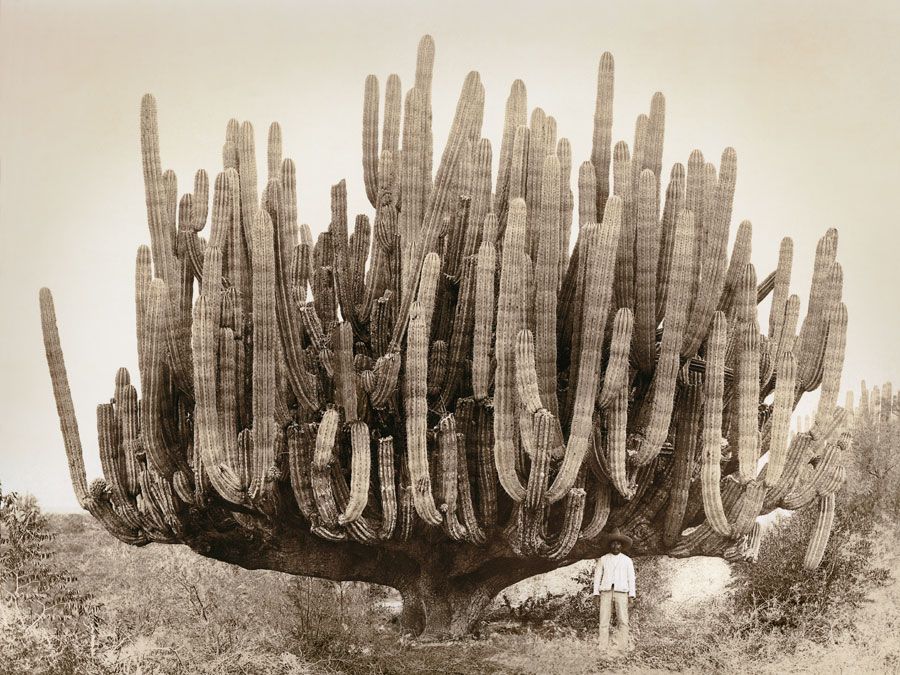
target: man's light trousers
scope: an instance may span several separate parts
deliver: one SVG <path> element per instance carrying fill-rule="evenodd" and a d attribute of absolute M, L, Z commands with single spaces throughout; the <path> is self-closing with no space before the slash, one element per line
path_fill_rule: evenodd
<path fill-rule="evenodd" d="M 608 590 L 600 592 L 599 625 L 599 647 L 605 651 L 609 646 L 610 623 L 612 606 L 614 603 L 617 620 L 617 627 L 614 642 L 614 648 L 622 652 L 628 651 L 629 631 L 628 602 L 628 592 Z"/>

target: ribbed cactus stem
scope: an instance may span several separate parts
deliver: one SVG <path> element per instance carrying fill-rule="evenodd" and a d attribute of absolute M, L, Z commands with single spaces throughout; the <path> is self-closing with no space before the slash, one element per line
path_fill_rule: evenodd
<path fill-rule="evenodd" d="M 746 267 L 750 263 L 752 231 L 752 224 L 747 220 L 741 222 L 736 233 L 731 256 L 725 278 L 725 284 L 718 308 L 727 312 L 733 300 L 733 296 L 739 284 Z"/>
<path fill-rule="evenodd" d="M 676 404 L 677 423 L 674 453 L 673 480 L 670 490 L 664 523 L 663 538 L 667 547 L 673 547 L 682 532 L 693 470 L 701 434 L 701 419 L 703 402 L 702 381 L 698 373 L 690 373 L 687 381 L 680 391 Z"/>
<path fill-rule="evenodd" d="M 738 477 L 743 484 L 756 478 L 759 454 L 758 408 L 759 402 L 759 334 L 755 321 L 743 326 L 744 336 L 740 338 L 741 342 L 738 360 L 737 397 L 736 396 L 737 428 L 736 442 L 739 464 Z"/>
<path fill-rule="evenodd" d="M 765 482 L 768 487 L 773 487 L 779 482 L 785 465 L 790 424 L 790 417 L 792 412 L 796 379 L 796 362 L 792 352 L 785 352 L 782 356 L 776 371 L 776 380 L 769 434 L 768 459 Z"/>
<path fill-rule="evenodd" d="M 351 472 L 350 499 L 344 511 L 338 518 L 338 523 L 344 525 L 354 522 L 360 517 L 368 502 L 371 467 L 371 459 L 369 429 L 365 422 L 356 420 L 350 422 L 351 452 Z"/>
<path fill-rule="evenodd" d="M 143 384 L 143 396 L 141 404 L 142 418 L 142 438 L 148 461 L 157 472 L 168 477 L 180 468 L 178 453 L 169 447 L 162 425 L 166 417 L 163 411 L 166 401 L 166 392 L 164 386 L 165 370 L 168 366 L 165 340 L 168 299 L 165 284 L 161 279 L 154 279 L 151 285 L 146 320 L 150 341 L 147 353 L 148 372 Z"/>
<path fill-rule="evenodd" d="M 811 571 L 817 569 L 823 558 L 830 536 L 834 520 L 836 499 L 834 493 L 818 497 L 818 515 L 804 558 L 804 568 Z"/>
<path fill-rule="evenodd" d="M 353 359 L 353 331 L 351 325 L 347 322 L 341 322 L 335 331 L 333 348 L 336 364 L 335 372 L 336 394 L 338 401 L 344 412 L 344 418 L 347 423 L 358 421 L 357 389 L 357 379 Z"/>
<path fill-rule="evenodd" d="M 669 285 L 667 279 L 673 268 L 671 263 L 675 238 L 675 232 L 679 215 L 684 208 L 685 200 L 685 172 L 683 164 L 675 163 L 671 170 L 661 219 L 659 253 L 657 268 L 656 320 L 658 324 L 663 318 Z"/>
<path fill-rule="evenodd" d="M 821 355 L 821 348 L 825 340 L 828 319 L 830 286 L 829 280 L 835 260 L 837 244 L 837 232 L 832 229 L 819 240 L 816 251 L 808 308 L 799 334 L 797 348 L 794 352 L 798 354 L 798 377 L 802 385 L 813 380 L 813 376 L 818 367 L 817 362 Z"/>
<path fill-rule="evenodd" d="M 712 328 L 706 342 L 706 373 L 704 381 L 704 399 L 701 482 L 704 513 L 710 526 L 720 535 L 728 537 L 732 532 L 724 510 L 720 488 L 721 469 L 722 419 L 725 363 L 725 351 L 727 335 L 727 321 L 723 312 L 717 312 L 714 316 Z"/>
<path fill-rule="evenodd" d="M 435 505 L 432 491 L 427 450 L 427 386 L 428 328 L 426 312 L 417 301 L 412 308 L 407 339 L 405 389 L 407 454 L 408 468 L 412 483 L 415 508 L 420 517 L 426 522 L 432 525 L 441 525 L 442 518 Z"/>
<path fill-rule="evenodd" d="M 363 174 L 366 193 L 370 203 L 373 207 L 377 207 L 378 185 L 378 159 L 379 155 L 378 146 L 379 98 L 379 86 L 377 77 L 373 75 L 368 75 L 365 81 L 362 133 L 362 150 Z"/>
<path fill-rule="evenodd" d="M 629 440 L 629 452 L 638 466 L 644 466 L 657 456 L 667 436 L 670 425 L 679 365 L 679 351 L 682 341 L 690 298 L 688 294 L 694 263 L 692 253 L 695 234 L 692 213 L 686 210 L 679 219 L 679 224 L 676 230 L 672 263 L 674 268 L 669 278 L 671 287 L 667 295 L 666 317 L 658 360 L 649 392 L 640 413 L 639 419 L 640 431 Z"/>
<path fill-rule="evenodd" d="M 607 448 L 610 479 L 612 484 L 623 498 L 629 500 L 633 498 L 635 493 L 635 486 L 628 482 L 627 471 L 627 442 L 628 392 L 627 387 L 621 387 L 612 399 L 611 404 L 605 413 L 607 421 Z"/>
<path fill-rule="evenodd" d="M 816 418 L 831 416 L 836 405 L 840 391 L 840 384 L 846 346 L 848 317 L 846 305 L 841 303 L 838 309 L 832 313 L 827 326 L 827 335 L 825 345 L 823 371 L 818 404 L 816 412 Z M 889 389 L 887 399 L 890 400 Z"/>
<path fill-rule="evenodd" d="M 493 242 L 485 240 L 481 244 L 478 254 L 476 266 L 472 376 L 472 387 L 476 401 L 487 398 L 492 374 L 491 353 L 491 343 L 493 334 L 496 268 L 496 250 Z"/>
<path fill-rule="evenodd" d="M 596 102 L 595 109 L 591 160 L 597 180 L 597 195 L 596 210 L 598 219 L 602 218 L 610 194 L 609 183 L 612 137 L 612 111 L 614 87 L 614 60 L 612 54 L 605 52 L 601 57 L 598 69 Z"/>
<path fill-rule="evenodd" d="M 652 170 L 646 169 L 640 173 L 637 202 L 635 317 L 635 336 L 634 340 L 635 358 L 638 368 L 644 372 L 652 372 L 654 364 L 656 348 L 656 284 L 657 262 L 659 254 L 658 225 L 658 192 L 655 177 Z"/>
<path fill-rule="evenodd" d="M 743 537 L 749 533 L 756 519 L 759 515 L 765 498 L 767 489 L 762 481 L 758 481 L 754 479 L 744 486 L 744 489 L 736 506 L 732 511 L 731 537 L 736 538 Z"/>
<path fill-rule="evenodd" d="M 194 356 L 194 372 L 196 397 L 195 418 L 195 433 L 206 473 L 215 490 L 226 500 L 239 504 L 245 501 L 239 474 L 227 464 L 223 455 L 223 438 L 217 398 L 217 368 L 219 344 L 218 317 L 214 302 L 205 292 L 195 303 L 193 324 Z"/>
<path fill-rule="evenodd" d="M 547 500 L 551 504 L 563 498 L 573 487 L 591 440 L 593 411 L 597 393 L 603 336 L 610 304 L 616 251 L 623 217 L 622 200 L 617 197 L 611 197 L 604 212 L 603 224 L 599 227 L 589 228 L 584 252 L 587 265 L 584 307 L 583 334 L 571 429 L 562 464 L 547 493 Z"/>
<path fill-rule="evenodd" d="M 542 555 L 551 560 L 561 560 L 570 552 L 577 542 L 583 520 L 586 495 L 585 490 L 581 487 L 574 487 L 568 492 L 563 519 L 562 528 L 556 539 Z"/>
<path fill-rule="evenodd" d="M 282 131 L 279 122 L 272 122 L 269 127 L 267 141 L 267 181 L 277 180 L 281 179 L 283 149 L 282 148 Z"/>
<path fill-rule="evenodd" d="M 378 439 L 378 460 L 379 482 L 382 512 L 382 522 L 378 537 L 385 540 L 391 538 L 397 525 L 398 506 L 393 438 L 389 436 Z"/>
<path fill-rule="evenodd" d="M 498 215 L 506 213 L 510 197 L 510 184 L 514 145 L 517 129 L 526 124 L 527 118 L 526 87 L 522 81 L 517 79 L 512 83 L 505 107 L 504 122 L 499 161 L 497 185 L 495 194 L 493 211 Z"/>
<path fill-rule="evenodd" d="M 497 309 L 495 350 L 496 368 L 494 395 L 494 416 L 495 460 L 500 483 L 509 496 L 519 502 L 525 497 L 525 489 L 516 471 L 515 462 L 517 439 L 515 416 L 516 412 L 514 358 L 514 339 L 523 326 L 522 319 L 524 280 L 520 261 L 524 252 L 525 240 L 525 202 L 518 198 L 510 204 L 508 220 L 504 239 Z"/>
<path fill-rule="evenodd" d="M 56 405 L 68 462 L 70 477 L 79 503 L 84 508 L 89 497 L 81 443 L 64 360 L 59 337 L 53 300 L 50 290 L 43 287 L 39 293 L 44 346 L 51 377 Z"/>
<path fill-rule="evenodd" d="M 438 478 L 440 498 L 440 511 L 444 514 L 443 526 L 449 538 L 460 541 L 466 538 L 467 532 L 459 520 L 457 511 L 459 478 L 458 473 L 458 440 L 455 417 L 452 413 L 444 416 L 439 422 L 437 438 L 439 455 L 439 463 Z"/>
<path fill-rule="evenodd" d="M 559 414 L 557 391 L 557 287 L 559 275 L 560 205 L 560 169 L 558 157 L 551 155 L 544 161 L 541 192 L 540 227 L 538 231 L 537 257 L 535 267 L 535 339 L 537 358 L 537 378 L 543 404 L 555 417 Z"/>
<path fill-rule="evenodd" d="M 627 308 L 620 308 L 615 315 L 609 350 L 609 355 L 604 374 L 603 383 L 598 395 L 597 404 L 599 408 L 606 408 L 618 394 L 618 392 L 628 384 L 629 366 L 629 360 L 634 322 L 631 310 Z"/>
<path fill-rule="evenodd" d="M 270 470 L 275 464 L 275 450 L 276 342 L 278 338 L 276 318 L 275 295 L 276 282 L 272 223 L 267 213 L 258 210 L 255 215 L 251 232 L 253 248 L 252 263 L 253 356 L 252 377 L 252 425 L 254 462 L 250 494 L 251 498 L 259 498 L 267 494 L 272 489 Z"/>
<path fill-rule="evenodd" d="M 340 420 L 338 410 L 331 408 L 325 412 L 319 425 L 317 432 L 311 472 L 312 478 L 312 485 L 316 507 L 323 524 L 327 527 L 334 527 L 338 520 L 338 511 L 331 482 L 331 467 L 335 460 L 334 447 Z"/>
<path fill-rule="evenodd" d="M 698 281 L 698 293 L 691 308 L 681 352 L 682 358 L 689 358 L 695 355 L 708 331 L 713 314 L 719 304 L 725 284 L 727 245 L 736 179 L 736 154 L 733 148 L 726 148 L 722 155 L 718 182 L 708 187 L 712 208 L 708 218 L 703 218 L 703 237 L 698 237 L 701 248 L 695 247 L 701 253 L 695 267 L 695 277 Z"/>

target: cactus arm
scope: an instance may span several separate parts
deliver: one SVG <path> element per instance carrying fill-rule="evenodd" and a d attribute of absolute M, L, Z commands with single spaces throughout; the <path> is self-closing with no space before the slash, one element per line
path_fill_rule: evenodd
<path fill-rule="evenodd" d="M 505 107 L 504 123 L 499 160 L 498 175 L 493 210 L 499 217 L 507 212 L 510 195 L 510 187 L 513 155 L 516 135 L 518 128 L 526 124 L 527 109 L 526 96 L 526 89 L 522 80 L 517 79 L 512 83 Z"/>
<path fill-rule="evenodd" d="M 533 413 L 533 429 L 528 429 L 527 433 L 534 435 L 534 447 L 531 456 L 531 468 L 529 474 L 524 503 L 526 510 L 535 511 L 543 507 L 548 483 L 550 463 L 550 449 L 551 429 L 555 418 L 546 409 L 541 409 Z M 523 428 L 523 435 L 527 432 Z"/>
<path fill-rule="evenodd" d="M 443 380 L 440 393 L 441 405 L 446 408 L 451 401 L 455 399 L 462 377 L 467 365 L 468 357 L 472 350 L 475 315 L 476 260 L 471 255 L 464 260 L 461 273 L 462 280 L 458 296 L 448 354 L 449 368 Z"/>
<path fill-rule="evenodd" d="M 787 455 L 788 436 L 790 428 L 790 420 L 793 404 L 796 376 L 796 362 L 792 352 L 785 352 L 776 371 L 776 379 L 773 404 L 768 443 L 768 461 L 766 467 L 765 482 L 768 487 L 772 488 L 779 482 L 784 469 Z"/>
<path fill-rule="evenodd" d="M 386 540 L 391 538 L 397 525 L 397 497 L 393 438 L 389 436 L 380 438 L 378 442 L 378 461 L 379 481 L 382 510 L 382 523 L 379 533 L 379 539 Z"/>
<path fill-rule="evenodd" d="M 472 380 L 473 392 L 476 400 L 484 400 L 488 396 L 492 372 L 491 355 L 491 341 L 493 334 L 496 267 L 496 251 L 493 241 L 482 241 L 477 258 L 474 309 L 474 322 Z"/>
<path fill-rule="evenodd" d="M 615 315 L 609 356 L 604 375 L 603 384 L 598 395 L 597 407 L 602 409 L 610 405 L 621 389 L 626 387 L 628 382 L 629 366 L 629 360 L 634 321 L 632 312 L 627 308 L 620 308 Z"/>
<path fill-rule="evenodd" d="M 137 390 L 130 382 L 130 376 L 127 368 L 120 368 L 116 373 L 114 400 L 116 416 L 119 423 L 119 432 L 123 449 L 121 470 L 122 474 L 123 488 L 127 496 L 133 499 L 138 489 L 138 460 L 135 454 L 134 446 L 139 436 L 139 416 Z"/>
<path fill-rule="evenodd" d="M 373 75 L 368 75 L 365 81 L 363 112 L 362 140 L 363 176 L 367 196 L 372 207 L 377 207 L 377 197 L 379 189 L 378 180 L 378 156 L 379 86 L 377 77 Z"/>
<path fill-rule="evenodd" d="M 762 481 L 754 479 L 746 484 L 735 508 L 731 520 L 731 538 L 738 538 L 742 537 L 749 533 L 757 517 L 760 513 L 766 494 L 767 489 Z"/>
<path fill-rule="evenodd" d="M 653 371 L 656 348 L 656 276 L 659 251 L 657 187 L 653 173 L 649 168 L 641 172 L 639 181 L 638 200 L 636 268 L 634 334 L 635 359 L 639 370 L 648 373 Z"/>
<path fill-rule="evenodd" d="M 818 505 L 818 515 L 804 558 L 804 568 L 811 571 L 816 569 L 821 564 L 833 525 L 836 499 L 834 493 L 819 497 Z"/>
<path fill-rule="evenodd" d="M 459 476 L 458 471 L 458 441 L 454 414 L 447 414 L 440 420 L 437 435 L 438 450 L 440 459 L 438 473 L 439 493 L 441 502 L 439 509 L 443 514 L 443 529 L 451 539 L 459 541 L 466 539 L 467 532 L 460 522 L 457 514 Z"/>
<path fill-rule="evenodd" d="M 651 100 L 647 136 L 647 148 L 645 152 L 644 166 L 652 170 L 657 184 L 660 185 L 665 128 L 665 96 L 660 92 L 655 92 Z"/>
<path fill-rule="evenodd" d="M 513 341 L 521 326 L 523 283 L 520 260 L 525 242 L 525 204 L 523 200 L 517 199 L 511 203 L 504 241 L 497 308 L 497 321 L 495 351 L 496 369 L 494 396 L 494 429 L 495 447 L 494 456 L 501 485 L 514 501 L 521 501 L 525 495 L 525 488 L 516 472 L 515 461 L 517 443 L 516 439 Z"/>
<path fill-rule="evenodd" d="M 609 177 L 611 156 L 612 124 L 612 113 L 614 82 L 614 60 L 612 54 L 604 52 L 601 57 L 598 69 L 596 102 L 595 109 L 591 160 L 597 180 L 596 205 L 597 220 L 602 219 L 610 192 L 609 185 Z"/>
<path fill-rule="evenodd" d="M 751 249 L 752 227 L 750 222 L 745 220 L 740 223 L 736 235 L 726 275 L 724 288 L 719 303 L 718 308 L 730 316 L 730 308 L 734 300 L 733 296 L 735 295 L 746 267 L 750 263 Z"/>
<path fill-rule="evenodd" d="M 353 329 L 349 322 L 344 321 L 338 324 L 337 329 L 334 333 L 334 338 L 333 350 L 336 358 L 335 379 L 337 404 L 342 408 L 346 422 L 350 423 L 358 421 L 357 378 L 353 361 Z"/>
<path fill-rule="evenodd" d="M 155 278 L 151 284 L 146 319 L 146 325 L 149 336 L 149 344 L 147 350 L 147 377 L 143 380 L 144 390 L 141 404 L 142 418 L 141 428 L 143 444 L 147 454 L 148 462 L 161 474 L 170 476 L 180 467 L 177 453 L 167 444 L 162 425 L 167 418 L 163 411 L 166 403 L 166 394 L 164 388 L 164 370 L 166 366 L 165 336 L 166 332 L 165 312 L 167 307 L 167 293 L 164 281 Z"/>
<path fill-rule="evenodd" d="M 135 510 L 133 501 L 127 491 L 125 481 L 125 467 L 124 455 L 127 450 L 122 446 L 120 430 L 114 405 L 110 403 L 97 405 L 97 423 L 100 458 L 104 476 L 110 489 L 110 498 L 122 520 L 129 526 L 138 531 L 141 527 L 140 517 Z"/>
<path fill-rule="evenodd" d="M 361 515 L 367 504 L 368 500 L 371 466 L 371 456 L 369 430 L 368 425 L 364 422 L 356 420 L 350 422 L 351 448 L 351 475 L 350 498 L 343 513 L 338 518 L 338 524 L 343 525 L 356 521 Z"/>
<path fill-rule="evenodd" d="M 413 307 L 407 339 L 405 390 L 407 451 L 408 469 L 412 483 L 415 508 L 420 517 L 430 525 L 440 525 L 443 520 L 434 502 L 428 463 L 426 434 L 427 426 L 427 394 L 428 322 L 427 309 L 417 302 Z"/>
<path fill-rule="evenodd" d="M 815 259 L 807 313 L 802 324 L 797 341 L 798 378 L 802 386 L 811 381 L 816 368 L 816 361 L 820 356 L 827 328 L 828 295 L 830 290 L 828 282 L 835 259 L 837 244 L 837 232 L 831 228 L 818 242 Z"/>
<path fill-rule="evenodd" d="M 574 487 L 568 492 L 561 531 L 555 540 L 542 554 L 550 560 L 561 560 L 571 552 L 578 540 L 584 513 L 586 494 L 584 489 L 580 487 Z"/>
<path fill-rule="evenodd" d="M 252 411 L 253 453 L 254 461 L 249 494 L 251 498 L 258 499 L 269 494 L 273 486 L 271 471 L 275 463 L 275 449 L 276 343 L 278 339 L 276 318 L 274 245 L 272 221 L 266 212 L 256 211 L 252 231 L 253 253 L 252 257 L 253 317 Z"/>
<path fill-rule="evenodd" d="M 636 220 L 633 216 L 633 206 L 636 201 L 633 188 L 632 173 L 633 159 L 630 155 L 627 143 L 620 141 L 615 145 L 613 170 L 614 180 L 614 195 L 619 196 L 623 202 L 622 226 L 617 249 L 613 294 L 615 306 L 620 307 L 624 306 L 634 309 L 634 268 Z"/>
<path fill-rule="evenodd" d="M 348 522 L 343 526 L 352 540 L 365 544 L 372 545 L 379 542 L 378 529 L 366 516 L 361 515 L 353 520 Z M 350 489 L 339 465 L 336 461 L 331 468 L 333 492 L 337 511 L 341 513 L 345 512 L 350 503 L 351 497 Z"/>
<path fill-rule="evenodd" d="M 203 467 L 214 489 L 225 499 L 236 504 L 246 503 L 246 484 L 241 479 L 235 438 L 236 422 L 233 415 L 228 415 L 234 404 L 222 401 L 221 410 L 217 401 L 217 371 L 222 373 L 222 398 L 229 396 L 234 399 L 234 366 L 217 369 L 217 362 L 229 358 L 229 353 L 219 354 L 219 337 L 216 330 L 217 313 L 214 307 L 214 300 L 206 292 L 201 294 L 194 308 L 194 373 L 197 396 L 195 411 L 195 443 L 199 446 Z"/>
<path fill-rule="evenodd" d="M 587 263 L 584 310 L 584 339 L 582 343 L 572 426 L 562 464 L 547 493 L 548 504 L 558 501 L 573 487 L 591 439 L 592 419 L 599 379 L 600 360 L 604 329 L 611 297 L 614 264 L 623 215 L 621 198 L 613 197 L 605 210 L 604 221 L 601 229 L 595 228 L 589 236 L 591 241 L 584 252 Z"/>
<path fill-rule="evenodd" d="M 530 330 L 524 329 L 516 336 L 515 353 L 515 381 L 520 404 L 529 415 L 534 415 L 542 408 L 538 385 L 538 377 L 536 372 L 533 335 Z"/>
<path fill-rule="evenodd" d="M 543 405 L 555 416 L 560 415 L 557 395 L 557 287 L 559 274 L 560 204 L 560 167 L 558 158 L 553 154 L 544 161 L 541 191 L 541 214 L 535 273 L 536 294 L 535 299 L 535 339 L 537 356 L 537 378 Z"/>
<path fill-rule="evenodd" d="M 704 400 L 701 477 L 703 507 L 708 523 L 719 535 L 727 537 L 731 535 L 731 528 L 726 517 L 720 490 L 721 468 L 721 440 L 724 376 L 725 343 L 727 336 L 727 324 L 723 312 L 717 312 L 714 316 L 712 327 L 707 339 L 706 352 L 707 360 L 704 384 Z"/>
<path fill-rule="evenodd" d="M 601 477 L 597 479 L 597 484 L 593 502 L 593 511 L 591 520 L 585 528 L 579 533 L 579 539 L 591 540 L 597 537 L 606 525 L 610 512 L 610 493 L 609 484 L 606 479 Z"/>
<path fill-rule="evenodd" d="M 477 73 L 471 72 L 466 78 L 442 158 L 436 175 L 432 192 L 424 218 L 422 236 L 417 239 L 410 259 L 414 265 L 413 269 L 418 269 L 425 256 L 433 249 L 442 224 L 442 216 L 448 202 L 450 185 L 465 142 L 472 134 L 484 103 L 484 90 Z M 417 275 L 409 275 L 404 284 L 404 292 L 397 315 L 392 341 L 392 347 L 398 347 L 408 322 L 410 308 L 418 281 Z"/>
<path fill-rule="evenodd" d="M 491 409 L 482 401 L 478 401 L 475 410 L 472 426 L 472 433 L 474 437 L 477 464 L 475 473 L 478 492 L 478 511 L 481 521 L 487 529 L 497 524 L 497 494 L 495 464 L 494 456 L 493 422 L 491 416 Z"/>
<path fill-rule="evenodd" d="M 323 525 L 330 528 L 337 526 L 338 512 L 331 481 L 331 465 L 335 462 L 334 446 L 339 424 L 339 412 L 335 409 L 330 407 L 325 413 L 318 427 L 311 471 L 312 485 L 316 507 Z"/>
<path fill-rule="evenodd" d="M 623 498 L 630 500 L 635 495 L 634 487 L 628 483 L 626 464 L 627 458 L 627 427 L 628 405 L 628 390 L 623 386 L 613 398 L 611 404 L 605 413 L 607 418 L 608 435 L 607 448 L 609 470 L 611 483 Z"/>
<path fill-rule="evenodd" d="M 846 305 L 842 303 L 833 313 L 828 322 L 824 354 L 823 372 L 819 397 L 819 401 L 815 415 L 816 419 L 826 418 L 832 414 L 836 406 L 840 390 L 840 381 L 843 368 L 846 344 L 848 315 Z M 890 400 L 890 392 L 886 400 Z"/>
<path fill-rule="evenodd" d="M 471 486 L 467 456 L 467 445 L 471 430 L 468 434 L 458 433 L 457 438 L 458 503 L 463 527 L 467 531 L 469 540 L 477 545 L 484 545 L 487 540 L 487 534 L 478 522 L 476 511 L 471 492 Z"/>
<path fill-rule="evenodd" d="M 312 468 L 313 452 L 316 440 L 316 425 L 311 423 L 289 427 L 287 433 L 287 441 L 290 478 L 292 490 L 301 513 L 312 526 L 318 525 L 319 517 L 312 485 L 310 472 Z"/>
<path fill-rule="evenodd" d="M 673 270 L 670 277 L 672 287 L 667 295 L 666 318 L 660 349 L 659 358 L 649 392 L 639 414 L 639 432 L 629 440 L 629 452 L 637 466 L 643 466 L 657 456 L 667 436 L 671 418 L 679 367 L 679 350 L 682 340 L 689 300 L 688 293 L 694 262 L 692 258 L 693 242 L 695 235 L 692 212 L 684 211 L 676 230 L 673 257 Z"/>
<path fill-rule="evenodd" d="M 759 334 L 755 321 L 744 325 L 745 334 L 741 339 L 741 349 L 738 359 L 737 398 L 736 402 L 737 422 L 737 430 L 736 443 L 739 463 L 738 478 L 741 483 L 746 483 L 756 478 L 759 455 L 758 409 L 759 401 Z"/>
<path fill-rule="evenodd" d="M 701 434 L 701 424 L 703 399 L 702 384 L 698 373 L 690 373 L 687 381 L 680 393 L 677 404 L 676 436 L 674 446 L 675 454 L 672 471 L 673 479 L 664 521 L 663 540 L 667 548 L 674 546 L 682 531 L 695 459 Z"/>
<path fill-rule="evenodd" d="M 684 208 L 685 200 L 685 172 L 683 164 L 675 163 L 671 169 L 661 220 L 659 250 L 657 268 L 656 320 L 658 324 L 663 318 L 666 302 L 666 295 L 669 288 L 668 277 L 672 270 L 672 259 L 676 228 L 679 215 Z"/>
<path fill-rule="evenodd" d="M 313 411 L 317 409 L 316 393 L 310 382 L 310 376 L 303 367 L 301 340 L 302 333 L 300 319 L 291 309 L 291 266 L 288 258 L 294 250 L 294 238 L 292 232 L 297 220 L 296 203 L 296 173 L 293 161 L 288 159 L 283 162 L 279 181 L 270 183 L 275 200 L 278 216 L 273 223 L 275 311 L 285 369 L 291 390 L 304 410 Z"/>
<path fill-rule="evenodd" d="M 685 336 L 681 350 L 681 358 L 689 358 L 695 355 L 708 331 L 713 314 L 719 303 L 725 283 L 727 244 L 736 180 L 736 155 L 734 149 L 729 147 L 722 152 L 719 180 L 711 189 L 714 193 L 713 208 L 709 222 L 703 221 L 704 232 L 701 255 L 696 264 L 695 278 L 701 278 L 696 298 L 689 315 Z"/>

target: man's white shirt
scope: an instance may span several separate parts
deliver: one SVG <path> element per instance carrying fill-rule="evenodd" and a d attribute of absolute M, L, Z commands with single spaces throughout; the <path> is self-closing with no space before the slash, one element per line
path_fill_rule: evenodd
<path fill-rule="evenodd" d="M 598 595 L 602 591 L 613 590 L 627 592 L 630 597 L 635 597 L 635 574 L 632 559 L 622 553 L 615 554 L 609 553 L 604 555 L 597 561 L 594 576 L 594 595 Z"/>

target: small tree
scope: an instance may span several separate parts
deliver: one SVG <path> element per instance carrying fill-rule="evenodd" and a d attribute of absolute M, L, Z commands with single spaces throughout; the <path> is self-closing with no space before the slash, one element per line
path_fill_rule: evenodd
<path fill-rule="evenodd" d="M 5 495 L 0 494 L 0 602 L 13 608 L 12 614 L 31 627 L 39 626 L 48 637 L 45 643 L 33 643 L 48 651 L 38 658 L 46 672 L 72 672 L 78 663 L 94 653 L 100 618 L 99 608 L 90 595 L 80 592 L 75 578 L 56 568 L 49 544 L 54 536 L 48 531 L 48 519 L 41 511 L 37 501 L 31 494 L 19 495 L 13 492 Z M 26 655 L 17 654 L 18 661 Z"/>

